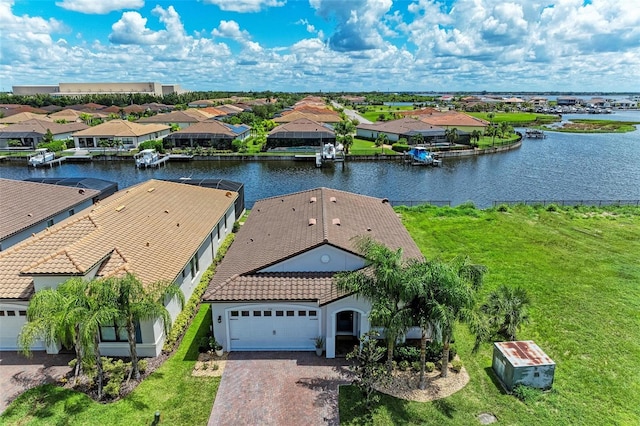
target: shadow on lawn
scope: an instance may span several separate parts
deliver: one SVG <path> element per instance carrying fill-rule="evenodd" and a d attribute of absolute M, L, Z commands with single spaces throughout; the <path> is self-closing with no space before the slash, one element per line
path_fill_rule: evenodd
<path fill-rule="evenodd" d="M 486 367 L 484 370 L 487 375 L 491 380 L 498 390 L 502 395 L 507 395 L 508 393 L 499 379 L 496 375 L 492 368 L 493 367 Z"/>
<path fill-rule="evenodd" d="M 188 347 L 183 358 L 183 361 L 197 361 L 199 354 L 199 343 L 202 338 L 209 335 L 212 323 L 211 310 L 210 305 L 202 306 L 202 304 L 200 309 L 206 309 L 207 311 L 195 334 L 190 342 L 181 341 L 180 346 L 188 343 Z M 185 335 L 185 339 L 191 338 Z M 197 312 L 195 317 L 197 317 Z"/>

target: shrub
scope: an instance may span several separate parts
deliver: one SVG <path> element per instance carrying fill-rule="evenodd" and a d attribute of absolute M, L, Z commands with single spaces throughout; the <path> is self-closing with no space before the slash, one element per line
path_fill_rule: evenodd
<path fill-rule="evenodd" d="M 509 212 L 509 206 L 506 204 L 501 204 L 495 209 L 499 212 Z"/>
<path fill-rule="evenodd" d="M 402 153 L 407 151 L 411 148 L 408 145 L 399 143 L 394 143 L 391 148 L 392 148 L 393 151 Z"/>
<path fill-rule="evenodd" d="M 212 370 L 215 371 L 219 369 L 219 365 L 216 363 L 215 362 L 212 366 Z"/>
<path fill-rule="evenodd" d="M 148 367 L 148 360 L 144 359 L 140 359 L 138 362 L 138 367 L 141 374 L 145 372 L 147 372 L 146 371 Z"/>
<path fill-rule="evenodd" d="M 513 395 L 515 396 L 526 404 L 534 402 L 542 395 L 542 391 L 536 388 L 531 387 L 524 385 L 519 384 L 514 387 L 513 391 Z"/>
<path fill-rule="evenodd" d="M 410 365 L 409 361 L 405 360 L 401 360 L 403 361 L 398 362 L 398 366 L 401 371 L 405 371 L 409 369 Z"/>
<path fill-rule="evenodd" d="M 63 151 L 67 146 L 65 141 L 61 140 L 57 140 L 47 143 L 40 143 L 36 146 L 39 148 L 46 148 L 50 150 L 50 151 L 57 152 Z"/>
<path fill-rule="evenodd" d="M 421 363 L 418 361 L 416 361 L 411 363 L 412 367 L 412 369 L 418 372 L 421 371 Z"/>
<path fill-rule="evenodd" d="M 432 362 L 426 362 L 425 365 L 425 370 L 428 372 L 433 372 L 435 368 L 435 364 Z"/>
<path fill-rule="evenodd" d="M 462 369 L 463 365 L 462 361 L 458 360 L 455 360 L 451 362 L 451 368 L 454 372 L 459 373 Z"/>
<path fill-rule="evenodd" d="M 394 359 L 398 361 L 408 361 L 409 363 L 420 360 L 420 349 L 413 346 L 402 345 L 396 347 L 394 353 Z"/>
<path fill-rule="evenodd" d="M 156 151 L 160 153 L 164 153 L 165 152 L 162 140 L 149 140 L 143 142 L 138 145 L 138 149 L 141 151 L 145 149 L 155 149 Z"/>
<path fill-rule="evenodd" d="M 174 349 L 179 339 L 182 335 L 197 311 L 203 294 L 208 286 L 211 279 L 215 273 L 216 267 L 221 261 L 235 237 L 234 233 L 228 235 L 220 246 L 214 260 L 207 270 L 203 274 L 198 285 L 194 290 L 191 297 L 185 305 L 184 308 L 177 317 L 166 339 L 163 347 L 163 351 L 170 352 Z"/>
<path fill-rule="evenodd" d="M 547 206 L 545 210 L 549 212 L 556 212 L 560 211 L 560 207 L 556 204 L 552 203 Z"/>

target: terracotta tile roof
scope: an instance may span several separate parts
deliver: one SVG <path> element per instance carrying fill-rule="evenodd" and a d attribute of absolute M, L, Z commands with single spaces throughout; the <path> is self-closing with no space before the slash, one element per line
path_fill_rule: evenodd
<path fill-rule="evenodd" d="M 34 133 L 44 135 L 48 129 L 55 135 L 69 133 L 90 128 L 89 126 L 80 122 L 74 122 L 62 124 L 46 120 L 41 118 L 28 120 L 8 126 L 0 130 L 0 137 L 10 137 L 2 134 L 19 133 Z"/>
<path fill-rule="evenodd" d="M 428 107 L 424 107 L 426 108 L 422 108 L 415 110 L 413 110 L 399 111 L 393 113 L 399 115 L 406 117 L 419 117 L 425 115 L 430 115 L 435 112 L 438 112 L 438 110 Z"/>
<path fill-rule="evenodd" d="M 39 183 L 5 179 L 0 179 L 0 219 L 0 240 L 22 231 L 37 223 L 43 222 L 84 202 L 100 194 L 99 190 L 84 189 Z"/>
<path fill-rule="evenodd" d="M 429 131 L 444 131 L 443 128 L 429 124 L 414 118 L 404 118 L 385 122 L 379 122 L 368 124 L 363 123 L 358 125 L 357 129 L 371 130 L 379 132 L 391 133 L 400 135 L 412 132 Z"/>
<path fill-rule="evenodd" d="M 134 272 L 144 284 L 161 280 L 174 281 L 201 244 L 212 231 L 215 225 L 239 195 L 234 192 L 156 180 L 151 180 L 112 195 L 100 203 L 21 243 L 0 254 L 0 298 L 29 298 L 33 291 L 32 274 L 60 274 L 64 275 L 83 274 L 97 265 L 99 277 L 126 271 Z"/>
<path fill-rule="evenodd" d="M 208 288 L 204 300 L 218 301 L 218 293 L 227 300 L 233 297 L 245 297 L 249 294 L 261 294 L 262 289 L 248 289 L 251 285 L 260 286 L 262 273 L 258 271 L 325 244 L 353 253 L 358 254 L 353 237 L 368 236 L 392 249 L 402 248 L 404 258 L 422 258 L 422 254 L 388 202 L 380 199 L 327 188 L 319 188 L 257 201 L 244 225 L 240 229 L 232 246 L 219 267 Z M 294 299 L 293 288 L 282 282 L 280 289 L 290 289 L 290 300 Z M 330 297 L 340 297 L 336 292 L 330 292 Z M 241 277 L 240 284 L 236 287 L 235 282 Z M 315 219 L 315 224 L 310 224 L 310 219 Z M 295 292 L 295 297 L 301 296 Z"/>
<path fill-rule="evenodd" d="M 63 119 L 68 120 L 75 120 L 80 119 L 81 114 L 83 114 L 82 112 L 77 110 L 71 109 L 64 109 L 51 114 L 50 113 L 48 117 L 55 120 Z"/>
<path fill-rule="evenodd" d="M 285 123 L 302 119 L 306 119 L 319 122 L 332 123 L 336 123 L 341 121 L 340 117 L 332 114 L 325 114 L 307 113 L 298 111 L 294 111 L 280 117 L 276 117 L 273 121 L 279 123 Z"/>
<path fill-rule="evenodd" d="M 449 111 L 445 112 L 435 112 L 430 115 L 425 115 L 419 118 L 424 122 L 435 126 L 450 127 L 462 126 L 471 127 L 486 127 L 489 123 L 484 120 L 470 116 L 466 114 L 454 111 Z"/>
<path fill-rule="evenodd" d="M 223 135 L 227 137 L 234 138 L 244 131 L 248 131 L 249 127 L 245 125 L 235 126 L 231 126 L 216 120 L 209 120 L 205 121 L 201 121 L 191 125 L 188 127 L 175 132 L 168 136 L 170 139 L 184 137 L 184 135 L 194 134 Z M 233 127 L 235 127 L 241 131 L 235 132 Z"/>
<path fill-rule="evenodd" d="M 117 120 L 112 120 L 84 130 L 74 133 L 73 137 L 99 136 L 132 137 L 145 135 L 170 129 L 169 126 L 162 124 L 142 124 L 116 119 Z"/>

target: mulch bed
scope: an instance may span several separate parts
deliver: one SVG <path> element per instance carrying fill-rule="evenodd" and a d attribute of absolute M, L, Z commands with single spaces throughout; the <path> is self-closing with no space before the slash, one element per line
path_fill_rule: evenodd
<path fill-rule="evenodd" d="M 464 366 L 461 371 L 457 373 L 450 369 L 446 378 L 440 377 L 441 372 L 436 369 L 433 372 L 425 373 L 427 385 L 425 390 L 419 390 L 419 373 L 412 370 L 402 371 L 398 370 L 394 370 L 388 383 L 376 387 L 377 391 L 402 399 L 421 402 L 425 402 L 439 399 L 447 397 L 464 388 L 469 381 L 470 378 Z"/>

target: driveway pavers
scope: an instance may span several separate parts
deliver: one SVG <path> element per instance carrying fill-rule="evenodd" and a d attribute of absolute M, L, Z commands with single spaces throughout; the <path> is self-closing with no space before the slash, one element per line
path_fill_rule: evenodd
<path fill-rule="evenodd" d="M 338 400 L 338 385 L 349 383 L 346 361 L 342 359 L 327 359 L 308 352 L 232 352 L 227 361 L 208 424 L 209 426 L 254 425 L 269 426 L 292 425 L 318 426 L 323 425 L 339 425 Z"/>
<path fill-rule="evenodd" d="M 67 374 L 70 370 L 68 363 L 73 357 L 73 355 L 64 354 L 56 355 L 49 355 L 44 352 L 33 352 L 32 357 L 28 358 L 23 355 L 16 352 L 0 352 L 0 413 L 4 412 L 9 403 L 19 395 L 28 389 L 44 383 L 54 382 Z"/>

